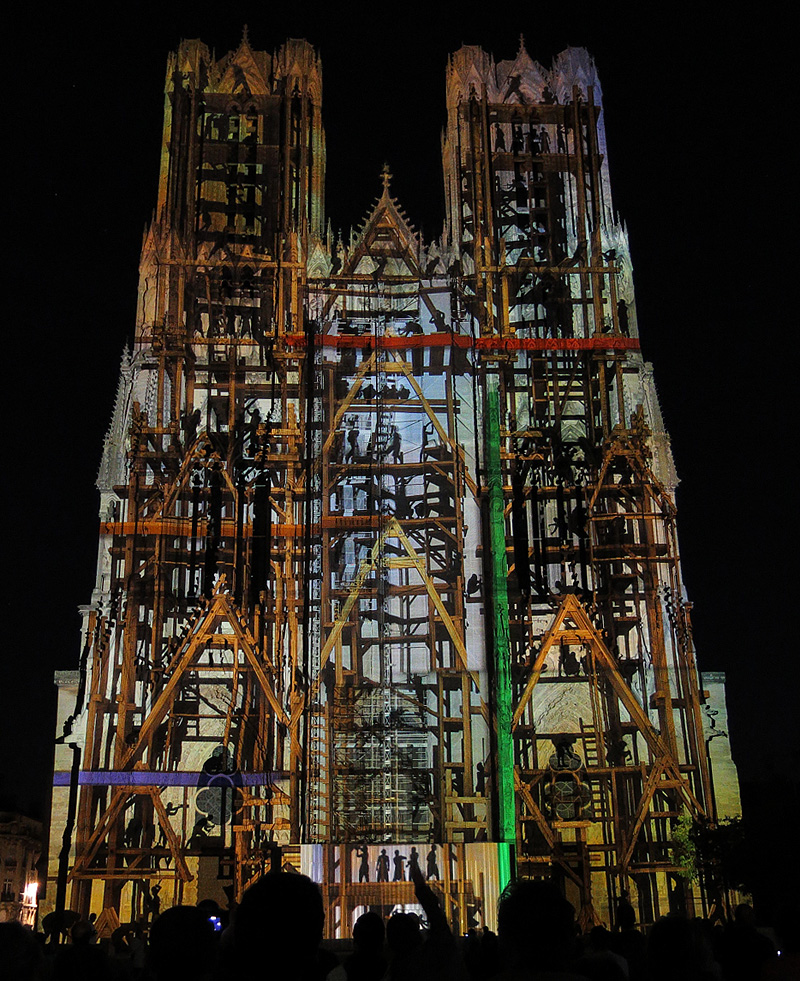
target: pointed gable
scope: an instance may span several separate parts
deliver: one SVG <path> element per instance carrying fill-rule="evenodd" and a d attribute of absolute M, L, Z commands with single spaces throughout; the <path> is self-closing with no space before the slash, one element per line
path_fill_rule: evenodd
<path fill-rule="evenodd" d="M 255 53 L 251 47 L 246 30 L 237 50 L 219 64 L 220 76 L 217 86 L 217 92 L 235 95 L 262 95 L 270 93 L 269 74 L 269 56 L 264 52 Z"/>
<path fill-rule="evenodd" d="M 315 105 L 321 105 L 322 89 L 321 60 L 312 45 L 306 39 L 289 39 L 281 47 L 274 58 L 275 78 L 284 82 L 291 92 L 296 84 L 302 85 Z"/>
<path fill-rule="evenodd" d="M 496 101 L 498 94 L 494 61 L 492 55 L 477 46 L 464 45 L 450 57 L 447 75 L 447 105 L 454 105 L 473 96 L 481 100 Z"/>
<path fill-rule="evenodd" d="M 551 74 L 551 88 L 558 102 L 563 105 L 573 100 L 573 87 L 577 86 L 584 99 L 588 100 L 588 87 L 593 86 L 594 104 L 599 105 L 602 101 L 602 94 L 594 61 L 585 48 L 569 47 L 555 57 Z"/>
<path fill-rule="evenodd" d="M 379 268 L 383 274 L 408 275 L 419 276 L 419 258 L 420 244 L 418 235 L 407 220 L 397 201 L 390 194 L 390 175 L 385 167 L 383 174 L 383 191 L 356 237 L 345 270 L 347 274 L 359 273 L 372 274 Z"/>
<path fill-rule="evenodd" d="M 498 89 L 503 102 L 516 103 L 540 102 L 548 80 L 546 70 L 531 58 L 525 47 L 524 38 L 520 35 L 520 45 L 516 58 L 512 61 L 503 61 L 498 64 L 496 72 Z"/>

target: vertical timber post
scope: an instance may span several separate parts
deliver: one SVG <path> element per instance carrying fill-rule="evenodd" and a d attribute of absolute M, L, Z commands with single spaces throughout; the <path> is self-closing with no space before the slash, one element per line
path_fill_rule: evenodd
<path fill-rule="evenodd" d="M 512 877 L 512 856 L 516 837 L 513 743 L 511 726 L 512 716 L 512 699 L 510 669 L 510 636 L 507 580 L 506 542 L 502 474 L 500 454 L 500 425 L 499 394 L 495 382 L 490 380 L 486 399 L 486 453 L 489 499 L 489 527 L 491 583 L 491 600 L 493 616 L 495 736 L 496 740 L 496 790 L 498 801 L 498 827 L 497 831 L 500 889 L 504 889 Z"/>

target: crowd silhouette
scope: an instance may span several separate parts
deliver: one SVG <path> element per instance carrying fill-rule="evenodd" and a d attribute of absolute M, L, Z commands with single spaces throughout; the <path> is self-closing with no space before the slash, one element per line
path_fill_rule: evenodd
<path fill-rule="evenodd" d="M 617 907 L 613 932 L 600 924 L 583 936 L 576 930 L 575 911 L 552 881 L 538 880 L 512 882 L 500 897 L 496 931 L 471 929 L 465 937 L 454 936 L 439 902 L 417 863 L 407 863 L 420 913 L 396 911 L 387 920 L 373 909 L 357 918 L 349 941 L 323 941 L 325 910 L 319 887 L 307 877 L 289 871 L 265 874 L 246 893 L 230 915 L 211 901 L 167 909 L 152 920 L 119 928 L 111 937 L 99 940 L 93 920 L 79 920 L 71 925 L 69 942 L 62 942 L 58 931 L 48 938 L 16 923 L 0 923 L 0 976 L 8 981 L 316 981 L 783 981 L 800 978 L 799 908 L 784 909 L 772 934 L 758 929 L 751 906 L 740 905 L 727 925 L 673 915 L 659 919 L 646 933 L 637 928 L 634 909 L 623 894 Z"/>

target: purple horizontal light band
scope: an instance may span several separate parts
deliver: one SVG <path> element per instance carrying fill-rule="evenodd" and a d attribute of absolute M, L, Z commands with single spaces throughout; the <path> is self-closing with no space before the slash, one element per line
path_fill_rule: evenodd
<path fill-rule="evenodd" d="M 78 780 L 79 785 L 118 786 L 196 786 L 202 781 L 206 784 L 227 776 L 236 777 L 236 783 L 246 786 L 266 785 L 274 782 L 284 776 L 277 772 L 239 772 L 230 775 L 205 773 L 201 771 L 164 772 L 138 771 L 79 771 Z M 58 771 L 54 773 L 53 786 L 68 786 L 71 781 L 70 771 Z"/>

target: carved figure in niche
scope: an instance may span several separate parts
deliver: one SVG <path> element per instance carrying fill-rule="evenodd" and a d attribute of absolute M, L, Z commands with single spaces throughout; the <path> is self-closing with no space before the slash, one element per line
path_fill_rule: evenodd
<path fill-rule="evenodd" d="M 386 849 L 382 849 L 377 861 L 376 870 L 376 881 L 381 882 L 389 882 L 389 869 L 390 861 Z"/>

